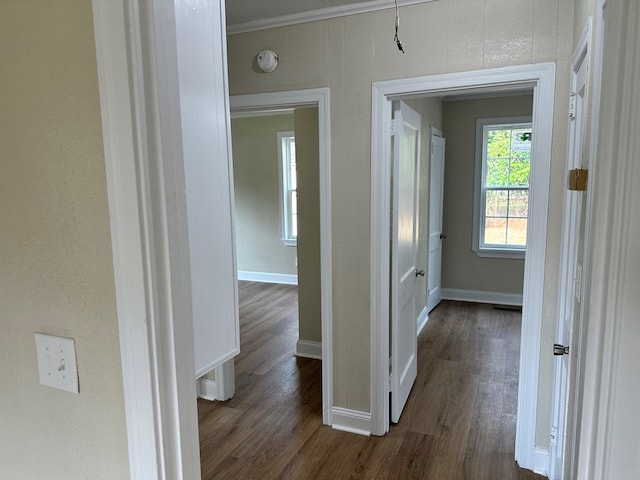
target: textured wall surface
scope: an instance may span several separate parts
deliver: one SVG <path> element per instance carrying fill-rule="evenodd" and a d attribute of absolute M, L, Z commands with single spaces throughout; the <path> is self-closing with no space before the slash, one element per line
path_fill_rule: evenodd
<path fill-rule="evenodd" d="M 0 432 L 0 479 L 123 479 L 129 476 L 120 354 L 114 291 L 109 223 L 91 7 L 91 2 L 81 0 L 37 1 L 12 0 L 0 2 L 0 220 Z M 78 395 L 39 385 L 35 350 L 34 331 L 75 338 L 80 391 Z"/>
<path fill-rule="evenodd" d="M 407 54 L 399 54 L 393 42 L 394 11 L 389 10 L 228 36 L 230 86 L 232 95 L 329 86 L 331 90 L 331 124 L 333 269 L 334 401 L 337 406 L 368 412 L 370 403 L 369 266 L 370 207 L 371 83 L 375 81 L 542 62 L 557 62 L 553 149 L 550 183 L 550 206 L 562 204 L 566 144 L 569 65 L 573 36 L 573 2 L 561 0 L 528 1 L 474 0 L 442 0 L 401 8 L 401 38 Z M 549 211 L 542 351 L 547 352 L 554 340 L 561 209 Z M 546 447 L 548 443 L 552 366 L 552 360 L 544 356 L 540 376 L 541 393 L 538 416 L 538 444 Z M 273 48 L 283 58 L 277 70 L 269 75 L 254 72 L 252 62 L 257 52 L 265 48 Z"/>

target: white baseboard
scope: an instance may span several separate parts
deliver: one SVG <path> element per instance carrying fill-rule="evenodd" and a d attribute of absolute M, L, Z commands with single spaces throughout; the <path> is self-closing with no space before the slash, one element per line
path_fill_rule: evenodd
<path fill-rule="evenodd" d="M 203 378 L 197 380 L 198 393 L 198 397 L 211 401 L 217 400 L 216 396 L 218 391 L 215 381 Z"/>
<path fill-rule="evenodd" d="M 364 412 L 336 407 L 332 407 L 332 428 L 339 430 L 362 435 L 369 436 L 371 432 L 371 414 L 367 412 Z"/>
<path fill-rule="evenodd" d="M 535 473 L 545 476 L 548 476 L 548 450 L 536 447 L 534 451 L 534 467 L 533 469 Z"/>
<path fill-rule="evenodd" d="M 417 334 L 419 335 L 423 329 L 426 325 L 428 320 L 428 314 L 427 307 L 425 306 L 420 313 L 417 319 Z"/>
<path fill-rule="evenodd" d="M 298 340 L 296 346 L 296 350 L 295 355 L 299 357 L 309 358 L 322 360 L 322 343 L 302 340 Z"/>
<path fill-rule="evenodd" d="M 245 281 L 249 281 L 267 283 L 272 283 L 294 285 L 298 284 L 298 275 L 259 272 L 243 271 L 238 271 L 238 280 Z"/>
<path fill-rule="evenodd" d="M 454 289 L 442 288 L 442 299 L 460 301 L 497 304 L 505 305 L 522 306 L 522 302 L 523 298 L 522 294 L 513 294 L 496 292 L 472 290 Z"/>

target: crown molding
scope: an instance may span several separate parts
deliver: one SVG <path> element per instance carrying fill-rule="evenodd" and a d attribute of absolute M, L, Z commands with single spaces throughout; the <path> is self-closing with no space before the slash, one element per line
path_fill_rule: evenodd
<path fill-rule="evenodd" d="M 298 13 L 276 17 L 240 23 L 231 25 L 227 25 L 227 34 L 229 35 L 273 28 L 316 21 L 345 16 L 367 13 L 387 9 L 395 8 L 395 4 L 394 0 L 374 0 L 355 4 L 338 6 Z M 423 3 L 433 2 L 438 0 L 398 0 L 399 7 Z"/>

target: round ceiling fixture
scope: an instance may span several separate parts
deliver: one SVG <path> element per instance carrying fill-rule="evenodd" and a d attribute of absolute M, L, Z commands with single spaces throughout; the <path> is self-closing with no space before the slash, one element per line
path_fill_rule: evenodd
<path fill-rule="evenodd" d="M 273 50 L 267 49 L 262 51 L 258 54 L 256 58 L 258 66 L 263 72 L 268 73 L 273 72 L 276 68 L 280 59 L 276 53 Z"/>

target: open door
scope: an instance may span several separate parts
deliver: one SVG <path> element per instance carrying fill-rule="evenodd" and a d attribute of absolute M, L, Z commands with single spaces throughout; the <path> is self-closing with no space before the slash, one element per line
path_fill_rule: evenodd
<path fill-rule="evenodd" d="M 445 140 L 439 131 L 432 129 L 431 138 L 429 209 L 429 241 L 427 295 L 427 311 L 429 312 L 439 304 L 441 300 L 442 247 L 442 241 L 446 236 L 443 232 L 443 201 L 444 179 L 445 145 Z"/>
<path fill-rule="evenodd" d="M 402 102 L 395 102 L 394 107 L 392 208 L 391 271 L 391 381 L 391 421 L 397 424 L 417 374 L 416 293 L 417 214 L 420 130 L 420 115 Z"/>
<path fill-rule="evenodd" d="M 586 236 L 585 221 L 587 191 L 565 191 L 562 248 L 558 318 L 554 351 L 556 358 L 554 377 L 553 406 L 549 460 L 549 479 L 556 480 L 571 478 L 572 463 L 577 459 L 573 454 L 579 433 L 577 432 L 576 389 L 579 371 L 579 350 L 581 343 L 582 302 L 584 242 Z M 585 45 L 583 51 L 584 55 L 575 57 L 572 74 L 572 111 L 570 112 L 569 139 L 567 162 L 568 170 L 589 168 L 583 162 L 588 161 L 588 156 L 583 155 L 585 116 L 585 98 L 588 64 Z"/>

